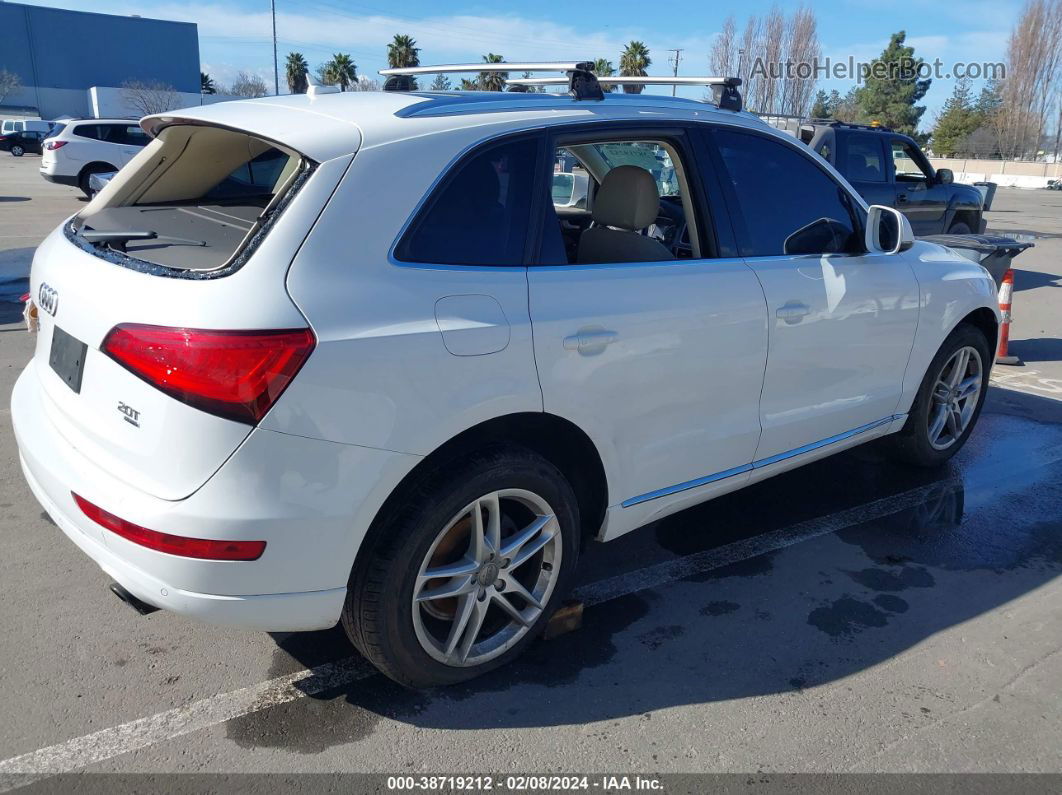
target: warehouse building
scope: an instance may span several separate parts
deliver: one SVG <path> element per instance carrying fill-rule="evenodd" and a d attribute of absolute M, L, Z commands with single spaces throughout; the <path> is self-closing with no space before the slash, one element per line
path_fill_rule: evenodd
<path fill-rule="evenodd" d="M 36 115 L 48 119 L 64 116 L 84 117 L 91 115 L 89 87 L 119 87 L 128 81 L 161 82 L 178 91 L 198 94 L 200 90 L 200 70 L 197 26 L 193 23 L 120 16 L 9 3 L 0 0 L 0 69 L 18 75 L 21 88 L 0 100 L 0 116 L 9 115 L 8 109 L 21 109 L 20 115 Z"/>

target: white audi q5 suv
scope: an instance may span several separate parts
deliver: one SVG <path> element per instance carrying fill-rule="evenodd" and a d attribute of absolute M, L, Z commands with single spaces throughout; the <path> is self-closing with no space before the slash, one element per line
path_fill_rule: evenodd
<path fill-rule="evenodd" d="M 355 646 L 384 673 L 409 686 L 464 680 L 513 659 L 536 636 L 564 596 L 586 540 L 606 541 L 687 507 L 881 436 L 896 455 L 921 466 L 942 463 L 964 445 L 983 403 L 999 319 L 993 280 L 983 268 L 941 246 L 912 240 L 909 224 L 894 210 L 867 207 L 845 180 L 809 149 L 746 113 L 668 96 L 609 94 L 602 100 L 543 93 L 312 93 L 232 102 L 144 118 L 151 142 L 84 208 L 47 237 L 32 262 L 31 293 L 41 315 L 36 352 L 13 390 L 12 414 L 26 480 L 49 515 L 115 582 L 114 591 L 142 610 L 160 608 L 219 623 L 291 632 L 343 625 Z M 551 201 L 555 173 L 572 173 L 587 185 L 585 201 Z"/>

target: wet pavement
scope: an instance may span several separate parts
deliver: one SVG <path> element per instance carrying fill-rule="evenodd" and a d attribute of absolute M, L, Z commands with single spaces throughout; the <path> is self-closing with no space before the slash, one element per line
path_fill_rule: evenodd
<path fill-rule="evenodd" d="M 1058 578 L 1062 564 L 1062 403 L 993 389 L 976 435 L 952 464 L 940 471 L 909 470 L 885 462 L 871 444 L 668 518 L 607 545 L 592 544 L 585 553 L 579 592 L 591 595 L 581 630 L 533 646 L 521 661 L 473 682 L 440 691 L 409 692 L 366 670 L 351 681 L 99 762 L 88 769 L 128 771 L 356 770 L 453 772 L 635 769 L 644 771 L 807 770 L 1058 770 L 1062 735 L 1059 651 L 1062 641 Z M 2 667 L 19 678 L 17 724 L 4 727 L 3 758 L 179 705 L 208 702 L 215 694 L 351 657 L 341 630 L 298 634 L 233 633 L 158 614 L 141 619 L 105 592 L 106 577 L 76 555 L 63 566 L 78 573 L 75 597 L 86 607 L 77 636 L 41 630 L 65 610 L 61 604 L 40 605 L 39 622 L 11 621 Z M 65 551 L 59 532 L 35 515 L 33 534 Z M 638 589 L 644 571 L 694 572 Z M 8 546 L 5 581 L 12 582 L 11 563 L 35 564 Z M 3 500 L 28 501 L 17 483 L 4 481 Z M 65 688 L 64 672 L 79 669 L 77 694 Z M 5 526 L 6 539 L 25 530 Z"/>

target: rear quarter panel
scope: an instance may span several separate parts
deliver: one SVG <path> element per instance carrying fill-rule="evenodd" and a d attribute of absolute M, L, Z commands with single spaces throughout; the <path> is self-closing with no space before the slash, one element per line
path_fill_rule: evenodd
<path fill-rule="evenodd" d="M 361 150 L 292 265 L 288 278 L 288 291 L 316 332 L 318 347 L 262 426 L 313 438 L 423 455 L 481 421 L 512 413 L 543 410 L 535 367 L 528 307 L 526 270 L 522 267 L 483 267 L 410 264 L 392 261 L 389 252 L 422 199 L 455 156 L 476 138 L 466 129 L 398 141 Z M 462 318 L 438 315 L 438 306 L 456 307 L 498 306 L 502 312 L 468 317 L 466 330 L 456 329 Z M 439 322 L 462 334 L 482 335 L 482 352 L 446 344 Z"/>

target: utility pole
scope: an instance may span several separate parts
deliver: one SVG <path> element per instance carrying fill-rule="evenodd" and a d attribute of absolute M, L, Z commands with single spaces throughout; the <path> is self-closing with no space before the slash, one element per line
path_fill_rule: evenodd
<path fill-rule="evenodd" d="M 675 54 L 669 58 L 669 63 L 673 63 L 673 73 L 676 78 L 678 75 L 679 63 L 681 59 L 681 53 L 683 49 L 677 48 L 668 51 Z M 676 96 L 676 90 L 677 86 L 673 84 L 672 91 L 672 96 Z"/>
<path fill-rule="evenodd" d="M 277 49 L 276 18 L 276 13 L 275 0 L 271 0 L 272 26 L 273 45 L 274 67 L 275 89 L 275 95 L 279 95 L 279 73 Z"/>

